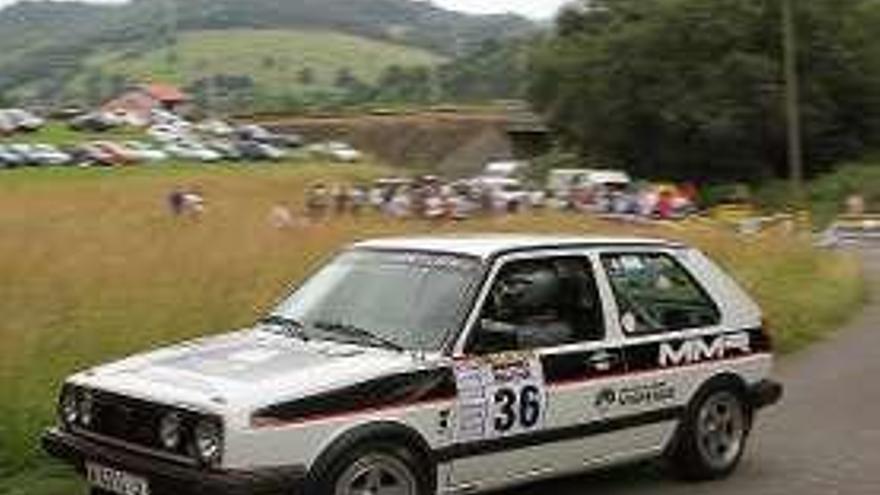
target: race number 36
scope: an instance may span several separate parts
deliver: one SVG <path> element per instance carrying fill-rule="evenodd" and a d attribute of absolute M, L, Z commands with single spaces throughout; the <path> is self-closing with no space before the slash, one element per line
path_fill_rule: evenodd
<path fill-rule="evenodd" d="M 541 429 L 543 425 L 547 403 L 542 366 L 539 357 L 534 355 L 518 355 L 502 359 L 465 361 L 457 364 L 456 373 L 458 400 L 456 439 L 462 441 L 501 437 Z"/>
<path fill-rule="evenodd" d="M 495 408 L 494 429 L 500 433 L 505 433 L 515 429 L 530 429 L 535 427 L 541 418 L 542 410 L 541 392 L 537 386 L 529 384 L 518 389 L 509 387 L 498 388 L 495 392 L 494 397 Z"/>

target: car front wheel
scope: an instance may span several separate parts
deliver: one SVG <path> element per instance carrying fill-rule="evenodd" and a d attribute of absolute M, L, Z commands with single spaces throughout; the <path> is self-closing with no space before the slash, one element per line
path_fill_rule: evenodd
<path fill-rule="evenodd" d="M 315 494 L 328 495 L 429 495 L 431 483 L 427 476 L 429 469 L 419 468 L 419 458 L 408 449 L 391 443 L 369 442 L 355 448 L 347 450 L 330 464 L 328 469 L 319 475 L 313 488 Z"/>

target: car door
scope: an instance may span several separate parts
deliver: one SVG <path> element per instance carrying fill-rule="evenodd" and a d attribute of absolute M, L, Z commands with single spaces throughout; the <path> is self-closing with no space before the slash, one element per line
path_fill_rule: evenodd
<path fill-rule="evenodd" d="M 728 364 L 728 359 L 748 354 L 749 336 L 736 331 L 726 331 L 720 307 L 684 261 L 682 252 L 674 250 L 615 249 L 599 253 L 601 268 L 600 278 L 609 285 L 615 308 L 610 320 L 619 326 L 623 337 L 622 347 L 627 372 L 615 385 L 615 400 L 608 408 L 627 418 L 641 418 L 640 424 L 630 429 L 630 438 L 621 439 L 621 448 L 633 452 L 659 451 L 667 445 L 687 404 L 700 385 Z"/>
<path fill-rule="evenodd" d="M 497 262 L 458 349 L 455 368 L 459 401 L 454 413 L 455 442 L 441 457 L 452 462 L 450 485 L 452 489 L 497 487 L 531 478 L 576 470 L 607 453 L 609 446 L 594 437 L 602 433 L 596 426 L 603 421 L 604 411 L 594 405 L 605 381 L 623 372 L 625 366 L 619 346 L 620 335 L 606 327 L 605 315 L 608 310 L 594 275 L 594 261 L 584 252 L 544 252 L 507 256 Z"/>

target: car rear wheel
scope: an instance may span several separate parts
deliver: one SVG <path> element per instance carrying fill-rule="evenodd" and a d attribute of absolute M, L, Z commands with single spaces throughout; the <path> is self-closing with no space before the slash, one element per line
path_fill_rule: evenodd
<path fill-rule="evenodd" d="M 710 391 L 699 397 L 688 411 L 675 447 L 672 453 L 673 465 L 678 473 L 688 480 L 708 480 L 726 477 L 736 469 L 744 451 L 749 431 L 750 417 L 748 409 L 741 395 L 732 389 L 723 388 Z"/>

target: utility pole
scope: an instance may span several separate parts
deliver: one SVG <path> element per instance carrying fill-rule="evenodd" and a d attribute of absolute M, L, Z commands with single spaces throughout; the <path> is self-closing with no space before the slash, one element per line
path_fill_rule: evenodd
<path fill-rule="evenodd" d="M 800 94 L 798 74 L 797 51 L 797 31 L 794 13 L 794 0 L 781 0 L 782 10 L 785 86 L 785 98 L 787 130 L 789 177 L 792 192 L 798 206 L 802 206 L 804 199 L 804 181 L 800 105 Z"/>

